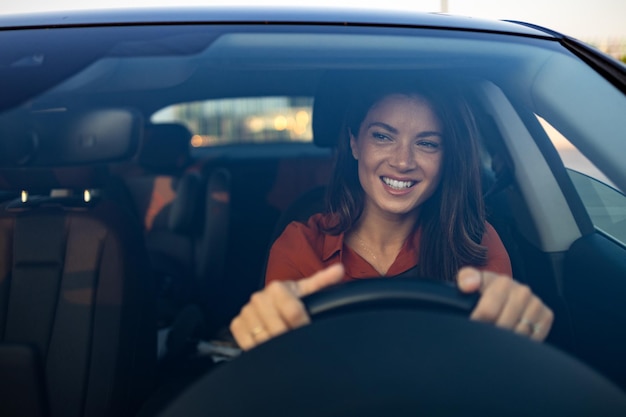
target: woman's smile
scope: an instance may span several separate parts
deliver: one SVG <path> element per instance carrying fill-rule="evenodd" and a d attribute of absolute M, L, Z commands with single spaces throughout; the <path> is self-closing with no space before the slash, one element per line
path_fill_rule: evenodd
<path fill-rule="evenodd" d="M 414 186 L 417 182 L 418 181 L 408 180 L 399 180 L 384 176 L 380 176 L 381 179 L 386 185 L 395 190 L 400 190 L 409 189 L 409 188 Z"/>

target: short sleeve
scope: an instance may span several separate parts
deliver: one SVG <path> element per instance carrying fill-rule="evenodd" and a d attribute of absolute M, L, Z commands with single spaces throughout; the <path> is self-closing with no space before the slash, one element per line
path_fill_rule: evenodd
<path fill-rule="evenodd" d="M 297 280 L 305 277 L 298 267 L 297 253 L 302 245 L 303 240 L 299 231 L 296 223 L 291 223 L 273 244 L 270 250 L 265 278 L 266 285 L 272 281 L 276 281 Z"/>
<path fill-rule="evenodd" d="M 325 267 L 322 254 L 326 235 L 319 227 L 324 218 L 321 214 L 312 215 L 306 223 L 294 222 L 290 223 L 273 245 L 270 251 L 266 273 L 266 284 L 273 281 L 298 280 L 312 275 Z"/>

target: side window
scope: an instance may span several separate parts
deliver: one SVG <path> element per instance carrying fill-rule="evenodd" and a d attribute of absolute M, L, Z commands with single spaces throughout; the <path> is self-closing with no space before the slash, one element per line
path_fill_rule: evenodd
<path fill-rule="evenodd" d="M 561 134 L 542 118 L 537 117 L 559 153 L 571 179 L 582 200 L 589 215 L 596 228 L 626 246 L 626 196 L 618 190 L 602 172 L 596 167 L 575 147 Z"/>
<path fill-rule="evenodd" d="M 570 169 L 567 170 L 596 228 L 602 231 L 625 245 L 626 245 L 626 196 L 616 189 L 608 185 L 593 178 Z"/>

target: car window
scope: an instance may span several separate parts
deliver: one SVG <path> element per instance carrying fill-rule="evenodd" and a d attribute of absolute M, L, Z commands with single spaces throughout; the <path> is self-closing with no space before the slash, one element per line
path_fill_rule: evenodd
<path fill-rule="evenodd" d="M 559 131 L 543 118 L 537 115 L 538 120 L 555 147 L 561 158 L 564 165 L 568 170 L 572 170 L 581 173 L 611 186 L 614 186 L 612 182 L 577 148 Z"/>
<path fill-rule="evenodd" d="M 577 191 L 595 227 L 619 242 L 626 245 L 626 198 L 602 172 L 590 161 L 563 135 L 543 118 L 536 116 L 558 152 Z"/>
<path fill-rule="evenodd" d="M 154 123 L 175 122 L 184 124 L 192 132 L 191 147 L 196 148 L 244 143 L 291 142 L 312 142 L 311 117 L 313 99 L 309 97 L 253 97 L 248 98 L 218 99 L 176 104 L 165 108 L 151 116 Z"/>
<path fill-rule="evenodd" d="M 616 189 L 594 178 L 571 169 L 568 169 L 568 173 L 582 200 L 595 227 L 614 239 L 626 246 L 626 196 Z"/>

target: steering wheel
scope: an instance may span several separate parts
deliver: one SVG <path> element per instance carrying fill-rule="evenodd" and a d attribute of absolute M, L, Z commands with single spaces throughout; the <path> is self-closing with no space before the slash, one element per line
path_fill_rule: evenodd
<path fill-rule="evenodd" d="M 430 279 L 394 278 L 393 284 L 389 285 L 390 278 L 375 278 L 351 281 L 348 285 L 340 284 L 321 290 L 306 297 L 302 300 L 310 316 L 314 319 L 358 310 L 373 309 L 405 308 L 454 313 L 468 316 L 477 304 L 479 297 L 477 293 L 469 294 L 462 293 L 454 284 Z"/>
<path fill-rule="evenodd" d="M 398 279 L 377 279 L 342 284 L 303 299 L 312 316 L 312 323 L 264 343 L 201 378 L 176 399 L 160 416 L 263 416 L 267 415 L 328 416 L 502 415 L 513 416 L 591 415 L 626 416 L 626 394 L 606 379 L 576 359 L 546 344 L 539 343 L 492 325 L 469 320 L 466 316 L 476 303 L 476 296 L 465 296 L 451 286 L 439 283 Z"/>

